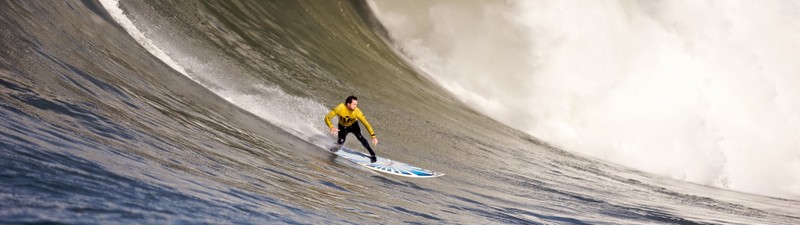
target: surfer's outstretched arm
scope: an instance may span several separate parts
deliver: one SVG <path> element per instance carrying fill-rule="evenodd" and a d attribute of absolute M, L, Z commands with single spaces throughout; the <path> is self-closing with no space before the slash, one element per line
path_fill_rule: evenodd
<path fill-rule="evenodd" d="M 370 123 L 366 120 L 365 116 L 361 113 L 358 118 L 363 123 L 365 127 L 369 133 L 372 139 L 373 145 L 376 145 L 377 147 L 378 141 L 378 140 L 373 129 L 372 128 Z"/>
<path fill-rule="evenodd" d="M 331 119 L 332 119 L 337 115 L 335 111 L 336 110 L 331 110 L 324 118 L 324 120 L 326 124 L 329 128 L 331 133 L 334 134 L 338 133 L 338 129 L 332 124 Z"/>

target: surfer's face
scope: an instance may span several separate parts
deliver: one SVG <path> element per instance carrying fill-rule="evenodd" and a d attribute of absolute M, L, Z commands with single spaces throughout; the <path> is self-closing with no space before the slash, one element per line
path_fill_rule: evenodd
<path fill-rule="evenodd" d="M 357 100 L 352 100 L 351 103 L 347 104 L 346 103 L 346 107 L 348 108 L 348 110 L 352 111 L 356 109 L 357 107 Z"/>

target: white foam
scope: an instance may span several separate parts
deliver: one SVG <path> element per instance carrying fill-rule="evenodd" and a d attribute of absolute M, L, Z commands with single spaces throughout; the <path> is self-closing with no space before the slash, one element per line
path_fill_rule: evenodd
<path fill-rule="evenodd" d="M 319 135 L 326 134 L 319 129 L 324 127 L 322 119 L 327 112 L 324 106 L 312 100 L 287 94 L 279 88 L 273 86 L 259 85 L 254 85 L 257 89 L 253 93 L 247 94 L 232 90 L 221 90 L 217 93 L 230 102 L 262 118 L 264 118 L 276 125 L 283 128 L 296 136 L 307 139 L 316 134 Z"/>
<path fill-rule="evenodd" d="M 800 193 L 800 64 L 795 62 L 800 56 L 800 7 L 792 2 L 703 1 L 630 2 L 626 1 L 428 1 L 423 4 L 373 0 L 370 4 L 401 50 L 442 85 L 474 108 L 500 121 L 567 149 L 654 173 L 692 182 L 772 196 L 799 198 Z"/>
<path fill-rule="evenodd" d="M 142 32 L 135 26 L 131 20 L 127 17 L 119 6 L 119 0 L 100 0 L 101 4 L 117 23 L 123 27 L 135 40 L 152 54 L 163 61 L 172 68 L 182 74 L 187 75 L 186 70 L 166 53 L 158 47 Z"/>

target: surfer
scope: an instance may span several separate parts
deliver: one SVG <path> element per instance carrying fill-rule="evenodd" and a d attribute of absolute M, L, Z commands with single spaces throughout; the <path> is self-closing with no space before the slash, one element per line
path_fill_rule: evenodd
<path fill-rule="evenodd" d="M 348 133 L 353 133 L 361 143 L 370 153 L 370 159 L 372 163 L 375 163 L 377 159 L 375 154 L 368 142 L 363 136 L 358 121 L 362 122 L 368 131 L 372 139 L 373 144 L 377 145 L 378 141 L 370 124 L 366 119 L 361 111 L 357 106 L 358 102 L 357 97 L 353 96 L 346 97 L 345 103 L 341 103 L 335 107 L 325 116 L 324 120 L 328 127 L 329 127 L 332 134 L 338 134 L 337 147 L 330 150 L 334 152 L 338 151 L 340 146 L 344 143 Z M 338 128 L 333 126 L 331 119 L 337 116 L 339 117 L 338 124 Z"/>

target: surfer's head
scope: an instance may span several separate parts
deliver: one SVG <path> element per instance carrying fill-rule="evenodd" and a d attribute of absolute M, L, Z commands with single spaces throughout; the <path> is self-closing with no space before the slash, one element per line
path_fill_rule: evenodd
<path fill-rule="evenodd" d="M 346 98 L 345 103 L 346 107 L 351 111 L 355 110 L 357 107 L 358 100 L 356 96 L 350 96 Z"/>

